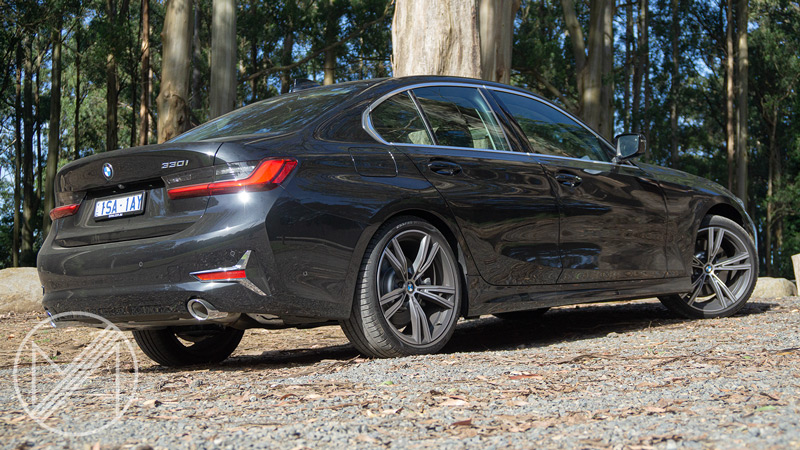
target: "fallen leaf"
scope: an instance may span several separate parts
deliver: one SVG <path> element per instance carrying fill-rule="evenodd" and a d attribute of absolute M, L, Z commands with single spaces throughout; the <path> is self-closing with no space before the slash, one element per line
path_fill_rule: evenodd
<path fill-rule="evenodd" d="M 451 426 L 455 427 L 464 426 L 471 427 L 472 425 L 472 420 L 470 419 L 465 419 L 467 420 L 463 420 L 452 423 Z"/>
<path fill-rule="evenodd" d="M 467 406 L 470 404 L 469 403 L 463 400 L 459 399 L 448 398 L 448 399 L 441 403 L 440 402 L 440 406 L 447 406 L 456 407 Z"/>

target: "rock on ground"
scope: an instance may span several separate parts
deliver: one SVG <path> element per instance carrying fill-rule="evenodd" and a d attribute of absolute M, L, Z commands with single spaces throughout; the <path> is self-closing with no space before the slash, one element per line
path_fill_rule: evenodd
<path fill-rule="evenodd" d="M 788 297 L 797 295 L 797 292 L 795 284 L 788 280 L 783 278 L 759 277 L 754 291 L 751 297 L 758 298 L 769 298 L 767 299 Z"/>
<path fill-rule="evenodd" d="M 36 268 L 9 268 L 0 270 L 0 313 L 42 311 L 41 301 L 43 296 L 41 284 L 38 276 Z"/>

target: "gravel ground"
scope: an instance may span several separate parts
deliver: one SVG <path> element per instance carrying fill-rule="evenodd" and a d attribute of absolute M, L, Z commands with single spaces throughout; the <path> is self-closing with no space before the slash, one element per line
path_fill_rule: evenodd
<path fill-rule="evenodd" d="M 380 360 L 361 359 L 336 327 L 307 330 L 249 330 L 236 354 L 222 364 L 175 371 L 154 365 L 136 350 L 139 363 L 137 394 L 119 422 L 111 422 L 116 406 L 99 386 L 113 378 L 111 372 L 100 370 L 44 423 L 54 429 L 80 432 L 108 425 L 103 431 L 85 437 L 66 437 L 43 428 L 23 411 L 14 387 L 14 360 L 17 347 L 39 318 L 33 315 L 0 317 L 0 406 L 0 445 L 9 448 L 281 448 L 435 448 L 696 449 L 800 449 L 800 297 L 775 300 L 754 299 L 737 317 L 692 322 L 674 318 L 655 301 L 557 308 L 535 322 L 516 324 L 489 317 L 463 322 L 445 351 L 437 355 Z M 37 336 L 41 352 L 66 363 L 102 332 L 89 329 L 64 329 Z M 30 363 L 21 365 L 18 375 L 24 394 L 32 373 Z M 132 377 L 133 363 L 123 350 L 121 360 L 125 380 Z M 52 374 L 68 365 L 50 365 Z"/>

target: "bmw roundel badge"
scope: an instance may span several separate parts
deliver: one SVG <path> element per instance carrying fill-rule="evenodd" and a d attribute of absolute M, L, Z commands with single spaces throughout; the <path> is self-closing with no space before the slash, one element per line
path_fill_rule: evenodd
<path fill-rule="evenodd" d="M 107 180 L 110 180 L 113 176 L 114 173 L 112 165 L 109 163 L 105 163 L 102 168 L 102 172 L 104 176 Z"/>

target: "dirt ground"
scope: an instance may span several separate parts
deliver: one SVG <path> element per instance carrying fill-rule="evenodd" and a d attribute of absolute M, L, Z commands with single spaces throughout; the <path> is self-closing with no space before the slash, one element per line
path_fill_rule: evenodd
<path fill-rule="evenodd" d="M 460 448 L 711 449 L 800 449 L 800 297 L 773 300 L 755 299 L 732 318 L 694 321 L 675 318 L 655 300 L 555 308 L 537 321 L 514 323 L 488 316 L 460 323 L 450 343 L 437 355 L 380 360 L 364 359 L 351 347 L 337 326 L 303 330 L 249 330 L 233 356 L 220 364 L 174 369 L 159 367 L 136 349 L 139 379 L 138 397 L 115 427 L 84 438 L 65 439 L 45 430 L 21 411 L 10 377 L 18 347 L 43 314 L 7 314 L 0 317 L 0 445 L 12 448 L 170 449 L 309 448 Z M 65 328 L 36 334 L 36 344 L 56 361 L 70 362 L 100 332 L 90 328 Z M 85 395 L 74 408 L 50 419 L 57 427 L 97 420 L 98 427 L 111 410 Z"/>

